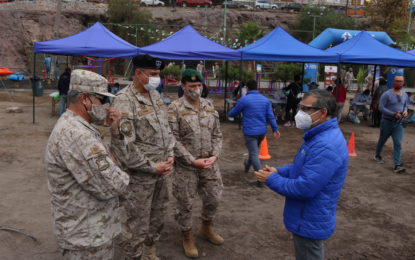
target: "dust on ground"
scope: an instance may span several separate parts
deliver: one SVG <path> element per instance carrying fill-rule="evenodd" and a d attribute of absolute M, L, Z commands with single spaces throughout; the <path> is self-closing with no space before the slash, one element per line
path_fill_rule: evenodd
<path fill-rule="evenodd" d="M 359 125 L 342 122 L 341 127 L 347 139 L 353 130 L 356 135 L 356 144 L 357 158 L 351 158 L 346 183 L 340 199 L 337 214 L 337 229 L 326 245 L 326 259 L 415 259 L 415 154 L 415 129 L 413 125 L 406 128 L 403 146 L 403 161 L 407 169 L 407 173 L 398 175 L 392 172 L 392 145 L 390 139 L 385 148 L 385 165 L 376 164 L 372 159 L 378 135 L 379 129 L 369 127 L 367 121 Z M 48 96 L 36 98 L 36 123 L 32 125 L 32 98 L 30 93 L 12 93 L 13 103 L 5 92 L 0 92 L 0 226 L 6 226 L 20 229 L 35 236 L 38 243 L 20 234 L 0 231 L 0 259 L 5 260 L 56 260 L 61 259 L 52 229 L 50 202 L 43 163 L 44 150 L 49 135 L 58 117 L 50 116 L 51 104 Z M 233 259 L 237 260 L 268 259 L 294 259 L 290 233 L 283 226 L 282 218 L 284 198 L 266 188 L 258 188 L 251 184 L 254 180 L 253 175 L 243 173 L 242 161 L 247 156 L 243 136 L 236 123 L 224 121 L 221 126 L 224 137 L 224 144 L 220 164 L 225 187 L 222 202 L 215 223 L 216 227 L 226 240 L 224 246 L 215 246 L 197 237 L 197 244 L 203 259 L 209 260 Z M 267 137 L 272 159 L 262 162 L 272 165 L 283 165 L 291 162 L 301 142 L 302 132 L 294 128 L 281 127 L 281 139 L 277 140 L 269 133 Z M 188 259 L 182 253 L 181 236 L 173 217 L 174 200 L 171 201 L 166 219 L 166 223 L 158 250 L 160 258 L 164 260 Z M 20 114 L 6 114 L 5 109 L 13 104 L 23 108 L 24 112 Z M 200 200 L 195 205 L 194 230 L 199 226 Z M 223 97 L 219 96 L 214 98 L 218 111 L 223 111 Z"/>

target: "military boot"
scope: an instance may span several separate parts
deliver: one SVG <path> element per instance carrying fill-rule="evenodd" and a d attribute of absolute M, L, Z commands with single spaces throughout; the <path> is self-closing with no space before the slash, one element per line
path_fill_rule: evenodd
<path fill-rule="evenodd" d="M 143 249 L 143 253 L 141 259 L 142 260 L 159 260 L 159 259 L 156 255 L 156 249 L 155 245 L 150 246 L 144 245 Z"/>
<path fill-rule="evenodd" d="M 183 232 L 183 246 L 184 252 L 187 257 L 194 258 L 198 258 L 198 250 L 196 246 L 195 247 L 195 243 L 193 235 L 191 229 L 188 231 Z"/>
<path fill-rule="evenodd" d="M 199 232 L 201 236 L 207 239 L 212 243 L 216 245 L 220 245 L 223 244 L 224 240 L 222 237 L 213 230 L 212 221 L 207 221 L 203 220 L 202 225 Z"/>

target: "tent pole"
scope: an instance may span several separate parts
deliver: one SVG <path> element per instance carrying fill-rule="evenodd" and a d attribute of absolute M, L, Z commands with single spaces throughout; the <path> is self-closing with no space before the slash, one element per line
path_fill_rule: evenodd
<path fill-rule="evenodd" d="M 33 117 L 33 124 L 35 124 L 35 91 L 36 75 L 36 54 L 34 51 L 33 68 L 33 72 L 32 89 L 32 95 Z"/>
<path fill-rule="evenodd" d="M 373 95 L 374 91 L 375 83 L 376 79 L 376 75 L 377 65 L 376 66 L 375 64 L 373 73 L 372 88 L 371 92 Z"/>
<path fill-rule="evenodd" d="M 226 110 L 226 106 L 227 100 L 226 102 L 227 97 L 227 93 L 228 77 L 228 61 L 225 61 L 225 78 L 224 95 L 224 108 L 225 118 L 227 117 L 226 112 L 227 112 Z"/>
<path fill-rule="evenodd" d="M 66 65 L 67 63 L 67 68 L 71 67 L 69 65 L 69 56 L 67 54 L 67 60 Z"/>
<path fill-rule="evenodd" d="M 305 68 L 305 64 L 303 61 L 302 65 L 302 69 L 301 82 L 301 87 L 303 90 L 304 82 L 304 76 Z"/>
<path fill-rule="evenodd" d="M 242 70 L 242 60 L 240 60 L 240 62 L 239 66 L 240 64 L 239 69 L 239 85 L 240 85 L 243 79 Z"/>

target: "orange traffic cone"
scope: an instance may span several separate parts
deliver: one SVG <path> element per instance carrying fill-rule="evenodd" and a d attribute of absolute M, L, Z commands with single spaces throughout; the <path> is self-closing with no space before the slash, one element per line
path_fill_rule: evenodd
<path fill-rule="evenodd" d="M 349 156 L 352 157 L 357 157 L 357 155 L 355 151 L 355 141 L 354 143 L 355 135 L 353 131 L 352 133 L 349 140 L 348 145 Z"/>
<path fill-rule="evenodd" d="M 271 159 L 271 155 L 270 157 L 267 144 L 267 140 L 265 136 L 262 142 L 261 142 L 259 155 L 259 159 Z"/>

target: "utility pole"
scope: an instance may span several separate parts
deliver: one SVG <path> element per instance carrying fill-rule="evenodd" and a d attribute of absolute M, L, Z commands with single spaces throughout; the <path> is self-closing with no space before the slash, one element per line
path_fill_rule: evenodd
<path fill-rule="evenodd" d="M 226 45 L 227 41 L 226 43 L 227 27 L 227 5 L 225 0 L 224 9 L 224 21 L 223 36 L 223 45 L 227 46 Z"/>
<path fill-rule="evenodd" d="M 55 26 L 54 31 L 55 37 L 59 38 L 59 32 L 61 20 L 62 5 L 62 1 L 64 0 L 57 0 L 56 10 L 55 19 Z"/>

